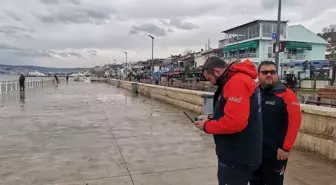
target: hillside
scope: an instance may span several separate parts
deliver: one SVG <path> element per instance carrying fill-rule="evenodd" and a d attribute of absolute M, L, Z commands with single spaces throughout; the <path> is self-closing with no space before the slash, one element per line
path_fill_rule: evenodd
<path fill-rule="evenodd" d="M 43 67 L 38 66 L 22 65 L 23 66 L 6 65 L 0 64 L 0 73 L 19 73 L 24 71 L 25 72 L 36 71 L 34 70 L 38 71 L 42 73 L 64 73 L 79 72 L 84 71 L 89 69 L 87 68 L 61 68 Z"/>

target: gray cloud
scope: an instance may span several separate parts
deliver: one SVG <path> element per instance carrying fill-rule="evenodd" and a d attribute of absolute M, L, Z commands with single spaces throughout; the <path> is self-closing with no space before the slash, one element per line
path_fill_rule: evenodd
<path fill-rule="evenodd" d="M 0 51 L 8 51 L 14 53 L 14 54 L 26 57 L 52 57 L 47 51 L 38 49 L 30 49 L 20 48 L 16 46 L 5 44 L 0 44 Z"/>
<path fill-rule="evenodd" d="M 107 21 L 111 19 L 111 16 L 112 12 L 106 8 L 104 12 L 98 9 L 80 8 L 74 8 L 76 9 L 65 10 L 65 9 L 61 11 L 54 11 L 50 10 L 49 14 L 41 15 L 35 15 L 44 23 L 74 23 L 79 24 L 84 23 L 99 24 L 103 24 Z"/>
<path fill-rule="evenodd" d="M 62 53 L 55 53 L 54 51 L 54 54 L 58 54 L 60 56 L 65 58 L 69 58 L 70 57 L 68 53 L 60 52 Z"/>
<path fill-rule="evenodd" d="M 40 49 L 23 49 L 17 52 L 17 53 L 22 56 L 31 57 L 43 57 L 52 58 L 52 57 L 47 51 Z"/>
<path fill-rule="evenodd" d="M 63 58 L 73 58 L 71 57 L 80 58 L 85 58 L 84 56 L 79 53 L 75 52 L 57 52 L 53 50 L 49 50 L 47 51 L 50 55 L 55 56 L 57 56 Z"/>
<path fill-rule="evenodd" d="M 265 9 L 275 8 L 277 4 L 277 0 L 261 0 L 260 2 L 261 6 Z"/>
<path fill-rule="evenodd" d="M 209 13 L 214 9 L 219 8 L 223 4 L 228 4 L 227 1 L 221 0 L 211 0 L 210 4 L 202 1 L 188 0 L 132 0 L 128 3 L 120 3 L 120 8 L 122 11 L 118 12 L 124 16 L 135 19 L 165 19 L 169 18 L 173 15 L 176 17 L 194 17 L 203 15 Z"/>
<path fill-rule="evenodd" d="M 85 58 L 85 57 L 78 53 L 73 52 L 69 52 L 71 53 L 67 53 L 71 56 L 81 58 Z"/>
<path fill-rule="evenodd" d="M 0 50 L 15 50 L 13 51 L 17 50 L 20 50 L 18 47 L 6 44 L 1 44 L 0 42 Z"/>
<path fill-rule="evenodd" d="M 171 33 L 175 32 L 173 29 L 169 28 L 166 30 Z"/>
<path fill-rule="evenodd" d="M 19 38 L 23 38 L 31 40 L 34 40 L 34 37 L 31 36 L 31 33 L 35 31 L 31 29 L 28 29 L 21 27 L 5 25 L 2 26 L 0 26 L 0 34 L 2 34 L 6 36 L 10 36 Z"/>
<path fill-rule="evenodd" d="M 170 18 L 170 20 L 168 21 L 162 20 L 161 22 L 167 26 L 173 26 L 179 29 L 186 30 L 200 29 L 199 28 L 199 26 L 193 23 L 189 22 L 183 22 L 178 18 L 174 17 L 176 18 Z"/>
<path fill-rule="evenodd" d="M 21 21 L 21 18 L 17 15 L 15 11 L 11 10 L 8 10 L 6 9 L 2 11 L 9 17 L 19 22 Z"/>
<path fill-rule="evenodd" d="M 98 56 L 97 53 L 99 53 L 95 50 L 87 50 L 87 52 L 90 56 L 91 57 L 97 57 Z"/>
<path fill-rule="evenodd" d="M 12 35 L 13 34 L 19 34 L 28 32 L 32 32 L 35 30 L 29 29 L 28 29 L 20 27 L 15 26 L 3 25 L 4 26 L 0 26 L 0 33 L 8 34 Z"/>
<path fill-rule="evenodd" d="M 81 4 L 81 1 L 79 0 L 40 0 L 41 2 L 48 5 L 52 5 L 64 3 L 71 3 L 77 5 Z"/>
<path fill-rule="evenodd" d="M 14 53 L 15 54 L 26 57 L 44 57 L 53 58 L 54 56 L 58 56 L 64 58 L 85 58 L 84 56 L 79 53 L 75 52 L 59 52 L 52 50 L 37 49 L 33 49 L 21 48 L 16 46 L 5 44 L 0 44 L 0 51 L 9 51 Z"/>
<path fill-rule="evenodd" d="M 132 34 L 144 33 L 147 34 L 152 34 L 156 36 L 166 36 L 167 34 L 165 29 L 158 26 L 152 23 L 146 23 L 139 26 L 132 26 L 132 27 L 129 33 Z"/>
<path fill-rule="evenodd" d="M 282 5 L 284 8 L 288 7 L 292 7 L 301 6 L 305 3 L 307 3 L 307 0 L 282 0 Z M 262 8 L 266 9 L 270 9 L 277 8 L 278 6 L 278 0 L 260 0 L 260 5 L 261 3 Z"/>

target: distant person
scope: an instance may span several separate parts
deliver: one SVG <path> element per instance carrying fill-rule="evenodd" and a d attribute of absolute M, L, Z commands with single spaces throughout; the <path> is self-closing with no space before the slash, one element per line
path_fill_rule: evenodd
<path fill-rule="evenodd" d="M 69 77 L 69 75 L 66 75 L 66 83 L 68 83 Z"/>
<path fill-rule="evenodd" d="M 138 82 L 142 81 L 141 80 L 141 77 L 139 73 L 138 73 L 136 77 Z"/>
<path fill-rule="evenodd" d="M 257 77 L 257 71 L 254 64 L 248 60 L 241 62 L 228 65 L 221 59 L 217 57 L 209 57 L 206 61 L 202 69 L 203 74 L 206 80 L 210 81 L 211 85 L 219 86 L 214 96 L 213 108 L 213 112 L 212 116 L 204 116 L 203 120 L 195 122 L 195 125 L 201 130 L 209 134 L 213 134 L 218 162 L 218 171 L 217 173 L 219 185 L 246 185 L 251 178 L 253 173 L 259 166 L 261 162 L 262 148 L 262 123 L 260 91 L 255 81 Z"/>
<path fill-rule="evenodd" d="M 19 78 L 20 91 L 24 91 L 25 89 L 25 77 L 22 73 Z"/>
<path fill-rule="evenodd" d="M 287 88 L 289 88 L 293 91 L 295 92 L 296 91 L 296 87 L 298 83 L 294 73 L 292 71 L 291 73 L 287 75 L 285 81 Z"/>
<path fill-rule="evenodd" d="M 57 84 L 59 83 L 59 80 L 56 74 L 55 73 L 54 77 Z"/>
<path fill-rule="evenodd" d="M 276 64 L 271 61 L 264 61 L 259 65 L 258 69 L 260 85 L 259 87 L 262 93 L 263 138 L 263 147 L 262 162 L 259 168 L 255 173 L 249 185 L 283 185 L 284 175 L 286 168 L 289 155 L 297 136 L 301 122 L 301 116 L 300 105 L 294 92 L 282 84 L 277 74 Z"/>

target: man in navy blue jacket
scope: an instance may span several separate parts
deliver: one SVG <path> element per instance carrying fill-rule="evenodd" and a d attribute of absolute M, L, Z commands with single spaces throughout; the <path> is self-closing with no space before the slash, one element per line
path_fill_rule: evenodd
<path fill-rule="evenodd" d="M 285 87 L 278 78 L 276 64 L 271 61 L 265 61 L 260 64 L 258 69 L 259 75 L 260 87 L 262 94 L 262 100 L 263 132 L 263 144 L 262 163 L 259 168 L 254 174 L 253 179 L 250 183 L 252 185 L 283 185 L 285 169 L 286 169 L 289 153 L 293 146 L 300 127 L 301 117 L 300 105 L 294 92 L 288 88 Z"/>
<path fill-rule="evenodd" d="M 211 84 L 219 86 L 214 96 L 214 101 L 213 114 L 211 120 L 205 118 L 201 121 L 194 122 L 197 127 L 209 134 L 213 134 L 216 147 L 216 152 L 218 159 L 218 177 L 219 185 L 246 185 L 252 176 L 253 172 L 258 168 L 261 162 L 262 148 L 262 124 L 261 105 L 260 92 L 255 80 L 257 76 L 257 71 L 254 64 L 248 60 L 238 63 L 227 65 L 224 61 L 217 57 L 210 57 L 205 63 L 203 67 L 203 75 Z"/>

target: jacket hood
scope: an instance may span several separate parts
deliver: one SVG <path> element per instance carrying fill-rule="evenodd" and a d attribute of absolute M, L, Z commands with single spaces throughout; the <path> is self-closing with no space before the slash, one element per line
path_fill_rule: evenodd
<path fill-rule="evenodd" d="M 229 77 L 235 73 L 239 72 L 244 73 L 248 75 L 253 79 L 256 79 L 258 75 L 258 73 L 256 67 L 251 61 L 247 59 L 245 61 L 232 64 L 229 68 Z M 232 74 L 230 75 L 230 73 L 234 73 Z"/>

